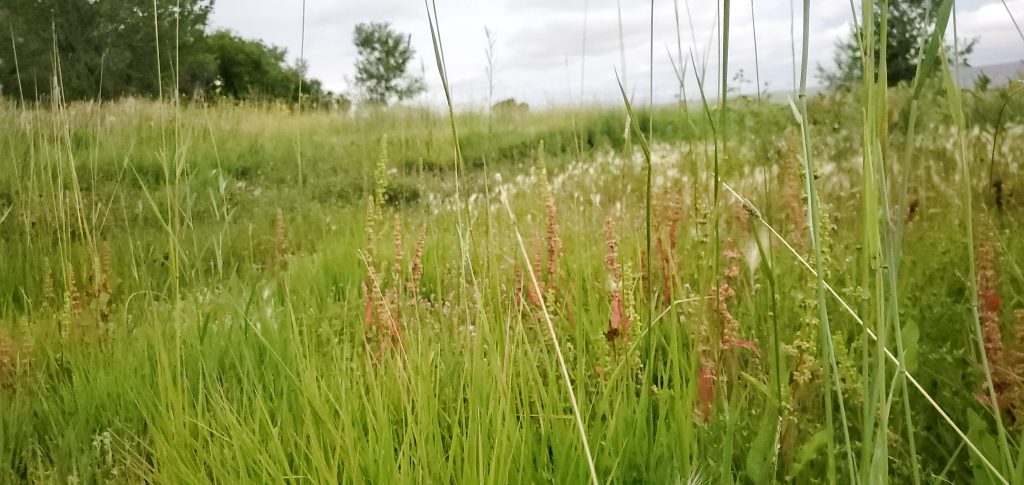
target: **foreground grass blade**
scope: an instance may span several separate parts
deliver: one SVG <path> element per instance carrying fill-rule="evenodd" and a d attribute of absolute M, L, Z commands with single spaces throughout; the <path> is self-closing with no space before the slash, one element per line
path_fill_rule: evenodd
<path fill-rule="evenodd" d="M 904 366 L 900 366 L 900 360 L 888 348 L 883 346 L 884 355 L 894 364 L 898 366 L 898 370 L 954 431 L 962 441 L 1000 482 L 1008 485 L 1009 483 L 1000 472 L 968 437 L 946 412 L 913 376 L 908 372 Z M 816 278 L 820 277 L 816 270 L 780 233 L 765 220 L 758 209 L 750 201 L 739 194 L 726 183 L 722 186 L 733 195 L 737 201 L 743 204 L 755 218 L 759 222 L 789 251 L 800 264 Z M 864 321 L 856 312 L 835 290 L 831 285 L 823 281 L 823 286 L 828 292 L 840 305 L 863 329 L 866 334 L 874 341 L 879 341 L 878 336 L 866 325 Z"/>
<path fill-rule="evenodd" d="M 578 429 L 585 457 L 590 474 L 592 484 L 596 485 L 600 483 L 598 479 L 593 457 L 590 448 L 586 430 L 571 379 L 552 319 L 547 309 L 541 288 L 537 279 L 528 253 L 518 228 L 515 215 L 509 205 L 507 195 L 502 193 L 502 203 L 509 217 L 518 246 L 532 286 L 538 297 L 541 312 L 544 318 L 558 362 L 563 382 L 573 410 L 574 419 Z"/>

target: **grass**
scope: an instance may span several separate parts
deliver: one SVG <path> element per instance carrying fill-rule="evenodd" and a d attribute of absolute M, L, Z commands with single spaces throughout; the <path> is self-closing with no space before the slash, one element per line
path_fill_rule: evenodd
<path fill-rule="evenodd" d="M 398 108 L 341 114 L 269 105 L 177 104 L 127 100 L 102 104 L 0 105 L 0 191 L 0 482 L 172 483 L 325 482 L 421 483 L 651 482 L 1020 483 L 1024 480 L 1024 353 L 1017 344 L 1024 339 L 1024 174 L 1024 100 L 1013 87 L 964 95 L 952 86 L 948 65 L 924 65 L 946 80 L 891 89 L 869 79 L 850 93 L 806 96 L 806 38 L 801 87 L 792 107 L 736 95 L 710 105 L 698 76 L 702 106 L 638 107 L 623 93 L 623 105 L 513 113 Z M 439 75 L 446 80 L 441 31 L 433 31 Z M 722 11 L 723 61 L 728 53 L 729 2 Z M 985 176 L 998 160 L 998 188 Z M 697 54 L 690 52 L 690 70 L 697 77 Z"/>

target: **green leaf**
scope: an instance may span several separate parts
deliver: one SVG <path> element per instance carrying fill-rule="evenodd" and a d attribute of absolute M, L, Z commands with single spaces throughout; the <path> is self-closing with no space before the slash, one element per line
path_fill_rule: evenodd
<path fill-rule="evenodd" d="M 795 462 L 790 473 L 790 478 L 798 477 L 806 466 L 816 457 L 820 456 L 820 450 L 829 440 L 829 431 L 826 429 L 821 429 L 809 438 L 798 451 Z"/>
<path fill-rule="evenodd" d="M 771 475 L 774 463 L 777 437 L 778 417 L 776 406 L 772 406 L 762 415 L 757 434 L 751 446 L 746 462 L 746 475 L 754 483 L 769 483 L 773 481 Z"/>
<path fill-rule="evenodd" d="M 968 437 L 995 467 L 1001 470 L 1005 469 L 998 446 L 987 421 L 972 410 L 968 410 Z M 973 484 L 996 484 L 1000 483 L 975 454 L 970 454 L 973 473 Z"/>

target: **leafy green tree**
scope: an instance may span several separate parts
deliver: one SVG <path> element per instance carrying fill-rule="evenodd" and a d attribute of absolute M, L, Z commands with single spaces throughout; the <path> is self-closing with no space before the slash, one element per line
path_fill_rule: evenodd
<path fill-rule="evenodd" d="M 936 24 L 934 0 L 889 0 L 888 5 L 888 17 L 886 35 L 887 85 L 894 85 L 914 79 L 922 46 Z M 833 89 L 846 88 L 860 80 L 863 75 L 863 65 L 860 38 L 864 31 L 863 27 L 852 29 L 848 38 L 837 41 L 832 69 L 818 65 L 818 78 Z M 880 57 L 881 9 L 879 3 L 874 2 L 874 55 L 876 59 Z M 967 58 L 973 50 L 976 40 L 970 40 L 954 55 L 950 55 L 950 62 L 958 62 L 967 65 Z M 952 47 L 945 50 L 952 54 Z"/>
<path fill-rule="evenodd" d="M 36 0 L 2 0 L 0 6 L 0 77 L 0 95 L 44 101 L 53 93 L 53 80 L 57 81 L 66 100 L 108 99 L 126 96 L 192 95 L 203 92 L 216 92 L 235 99 L 279 99 L 298 100 L 299 81 L 303 78 L 303 101 L 315 104 L 330 98 L 318 81 L 304 78 L 304 67 L 288 65 L 285 50 L 222 31 L 208 33 L 207 27 L 214 0 Z"/>
<path fill-rule="evenodd" d="M 289 66 L 286 59 L 286 51 L 281 48 L 268 45 L 260 41 L 244 39 L 230 32 L 221 30 L 214 33 L 206 39 L 207 49 L 215 60 L 216 66 L 212 89 L 219 94 L 239 99 L 282 99 L 297 100 L 300 78 L 303 84 L 303 96 L 318 102 L 325 94 L 319 81 L 303 79 L 303 68 L 299 66 Z"/>
<path fill-rule="evenodd" d="M 415 55 L 415 51 L 411 45 L 410 38 L 395 31 L 389 23 L 360 23 L 355 27 L 353 39 L 359 55 L 355 65 L 356 69 L 355 83 L 365 102 L 385 105 L 395 101 L 400 101 L 414 97 L 425 90 L 423 79 L 408 72 L 410 62 Z"/>
<path fill-rule="evenodd" d="M 129 95 L 154 95 L 161 91 L 171 93 L 176 88 L 185 93 L 199 86 L 211 73 L 212 60 L 203 54 L 201 43 L 212 6 L 213 0 L 71 0 L 5 0 L 0 8 L 0 24 L 8 41 L 0 43 L 0 85 L 6 95 L 17 95 L 12 92 L 19 83 L 26 98 L 42 98 L 51 92 L 52 80 L 56 78 L 66 99 L 105 98 Z"/>

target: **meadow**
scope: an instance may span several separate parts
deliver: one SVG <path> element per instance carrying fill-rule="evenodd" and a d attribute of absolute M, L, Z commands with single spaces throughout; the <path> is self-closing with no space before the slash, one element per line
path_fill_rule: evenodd
<path fill-rule="evenodd" d="M 940 109 L 921 114 L 912 158 L 892 169 L 906 182 L 887 211 L 899 238 L 891 280 L 880 281 L 864 240 L 863 165 L 855 95 L 810 100 L 822 232 L 820 238 L 834 366 L 821 347 L 821 318 L 809 228 L 800 139 L 788 106 L 747 99 L 734 101 L 715 210 L 713 126 L 700 111 L 671 106 L 635 114 L 650 130 L 636 132 L 650 143 L 652 251 L 647 253 L 644 150 L 626 130 L 624 109 L 459 115 L 461 161 L 458 165 L 446 115 L 414 109 L 337 114 L 296 112 L 283 106 L 174 106 L 138 101 L 45 108 L 4 107 L 3 232 L 0 449 L 3 482 L 478 482 L 581 482 L 589 480 L 588 454 L 602 482 L 817 481 L 836 468 L 840 478 L 890 476 L 896 481 L 999 483 L 983 459 L 1010 481 L 1020 480 L 1022 390 L 1018 376 L 1024 361 L 1024 258 L 1020 167 L 1024 134 L 1019 112 L 992 119 L 1009 90 L 974 95 L 965 104 L 971 128 L 962 134 Z M 867 331 L 894 333 L 901 330 L 899 365 L 882 358 Z M 829 429 L 823 403 L 829 366 L 844 401 Z M 986 406 L 982 347 L 991 368 L 1002 415 Z M 891 145 L 903 146 L 898 108 L 893 108 Z M 965 237 L 967 196 L 973 197 L 974 240 Z M 981 298 L 981 336 L 972 324 L 972 298 Z M 969 281 L 971 247 L 977 252 L 978 289 Z M 968 159 L 962 171 L 955 142 L 962 137 Z M 922 389 L 900 387 L 905 370 Z M 574 416 L 578 410 L 588 444 L 585 451 Z M 573 388 L 570 399 L 560 361 Z"/>
<path fill-rule="evenodd" d="M 0 483 L 1024 483 L 1024 99 L 1019 84 L 969 92 L 954 87 L 949 66 L 924 63 L 914 83 L 893 88 L 869 80 L 849 91 L 806 96 L 807 48 L 804 44 L 801 90 L 785 102 L 738 95 L 666 107 L 608 106 L 476 111 L 402 106 L 344 113 L 301 109 L 290 104 L 137 100 L 0 104 L 0 450 Z"/>

